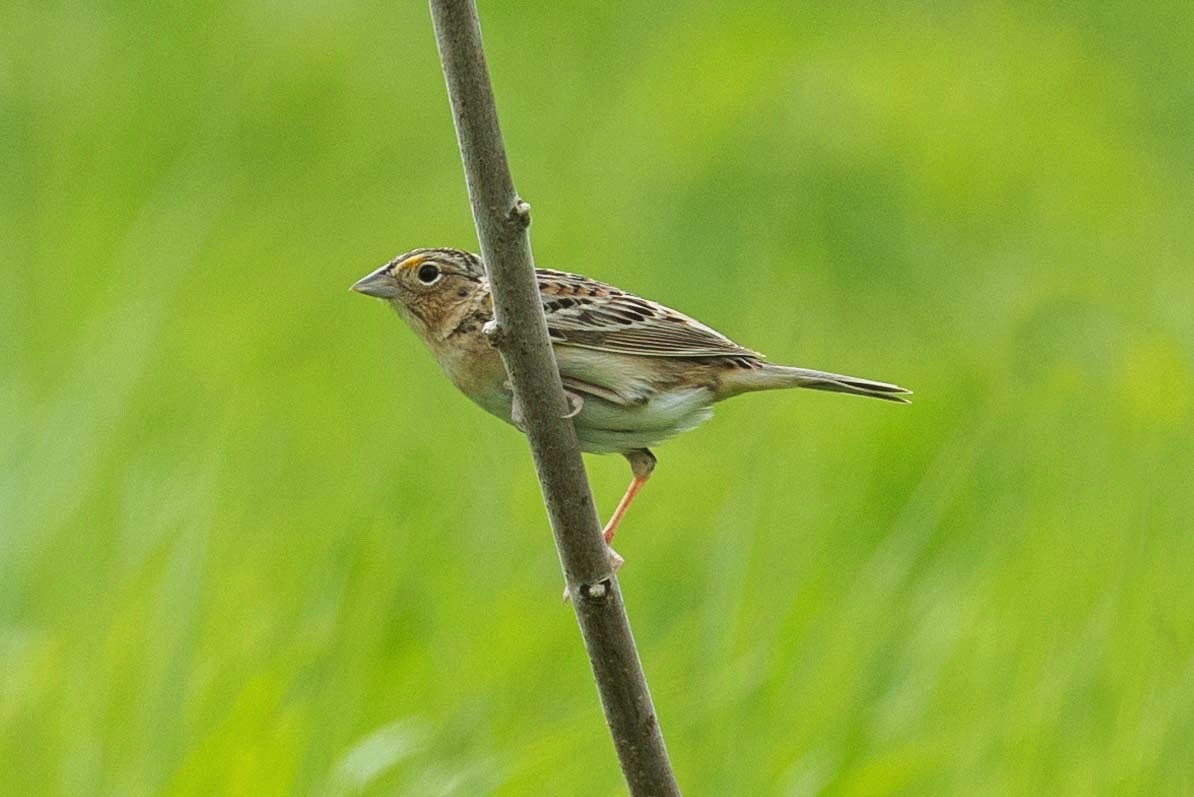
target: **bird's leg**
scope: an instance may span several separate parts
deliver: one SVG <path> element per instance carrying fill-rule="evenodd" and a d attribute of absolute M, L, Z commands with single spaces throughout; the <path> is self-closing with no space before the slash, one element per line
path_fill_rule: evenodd
<path fill-rule="evenodd" d="M 624 495 L 618 504 L 612 516 L 603 529 L 603 537 L 607 544 L 611 542 L 623 516 L 631 503 L 653 471 L 657 461 L 656 457 L 646 448 L 631 451 L 624 454 L 632 469 L 633 478 Z"/>
<path fill-rule="evenodd" d="M 512 385 L 510 381 L 506 380 L 503 384 L 503 389 L 511 393 L 511 423 L 521 432 L 526 433 L 523 412 L 518 397 L 514 394 Z"/>
<path fill-rule="evenodd" d="M 511 413 L 511 422 L 520 432 L 526 433 L 524 418 L 521 406 L 516 395 L 513 395 L 513 388 L 508 379 L 503 385 L 504 389 L 511 392 L 512 396 Z M 580 395 L 565 389 L 564 394 L 569 406 L 569 412 L 562 417 L 569 419 L 576 417 L 583 410 L 584 400 Z"/>
<path fill-rule="evenodd" d="M 582 411 L 584 404 L 584 398 L 580 395 L 564 388 L 565 397 L 569 405 L 569 412 L 563 416 L 566 420 L 576 417 Z"/>
<path fill-rule="evenodd" d="M 603 535 L 610 557 L 612 570 L 616 573 L 624 564 L 624 558 L 609 546 L 617 527 L 630 504 L 655 467 L 656 457 L 646 448 L 631 451 L 624 454 L 631 466 L 633 474 L 632 482 L 603 530 Z M 566 583 L 562 599 L 566 603 L 571 599 Z"/>

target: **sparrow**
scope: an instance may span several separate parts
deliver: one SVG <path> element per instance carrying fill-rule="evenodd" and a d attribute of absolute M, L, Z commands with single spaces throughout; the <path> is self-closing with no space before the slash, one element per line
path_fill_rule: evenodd
<path fill-rule="evenodd" d="M 619 453 L 629 461 L 633 478 L 602 532 L 606 543 L 610 543 L 625 513 L 658 462 L 650 448 L 711 418 L 714 404 L 746 392 L 802 387 L 905 403 L 911 391 L 894 384 L 771 362 L 691 317 L 659 303 L 578 274 L 546 269 L 535 270 L 549 335 L 581 449 L 592 454 Z M 418 248 L 399 255 L 352 285 L 352 290 L 386 301 L 420 338 L 451 382 L 474 403 L 506 422 L 522 428 L 521 414 L 501 359 L 482 330 L 493 318 L 491 287 L 480 256 L 453 248 Z M 623 561 L 611 548 L 615 569 Z"/>

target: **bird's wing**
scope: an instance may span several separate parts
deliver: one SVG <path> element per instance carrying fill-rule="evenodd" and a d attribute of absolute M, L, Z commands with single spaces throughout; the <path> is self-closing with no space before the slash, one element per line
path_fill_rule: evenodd
<path fill-rule="evenodd" d="M 537 279 L 552 343 L 609 352 L 652 357 L 707 357 L 734 356 L 761 359 L 762 355 L 738 345 L 720 333 L 681 313 L 658 303 L 643 299 L 606 284 L 578 275 L 546 269 L 537 269 Z"/>

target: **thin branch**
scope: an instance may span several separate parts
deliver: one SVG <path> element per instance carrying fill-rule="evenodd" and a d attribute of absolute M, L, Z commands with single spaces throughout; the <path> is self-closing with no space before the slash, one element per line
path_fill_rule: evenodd
<path fill-rule="evenodd" d="M 676 785 L 593 502 L 574 429 L 549 340 L 534 272 L 528 232 L 530 207 L 516 195 L 506 159 L 481 39 L 477 13 L 473 0 L 430 0 L 431 13 L 454 119 L 477 232 L 493 292 L 495 319 L 490 338 L 502 355 L 518 401 L 564 573 L 622 770 L 633 795 L 679 795 Z"/>

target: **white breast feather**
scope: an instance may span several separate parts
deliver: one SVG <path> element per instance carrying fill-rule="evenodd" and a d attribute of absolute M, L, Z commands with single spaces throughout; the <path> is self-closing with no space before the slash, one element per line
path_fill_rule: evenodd
<path fill-rule="evenodd" d="M 596 398 L 586 397 L 584 405 L 575 422 L 582 449 L 594 453 L 622 452 L 655 445 L 670 437 L 693 428 L 712 417 L 713 394 L 706 387 L 693 387 L 656 394 L 644 404 L 633 406 L 616 405 Z"/>

